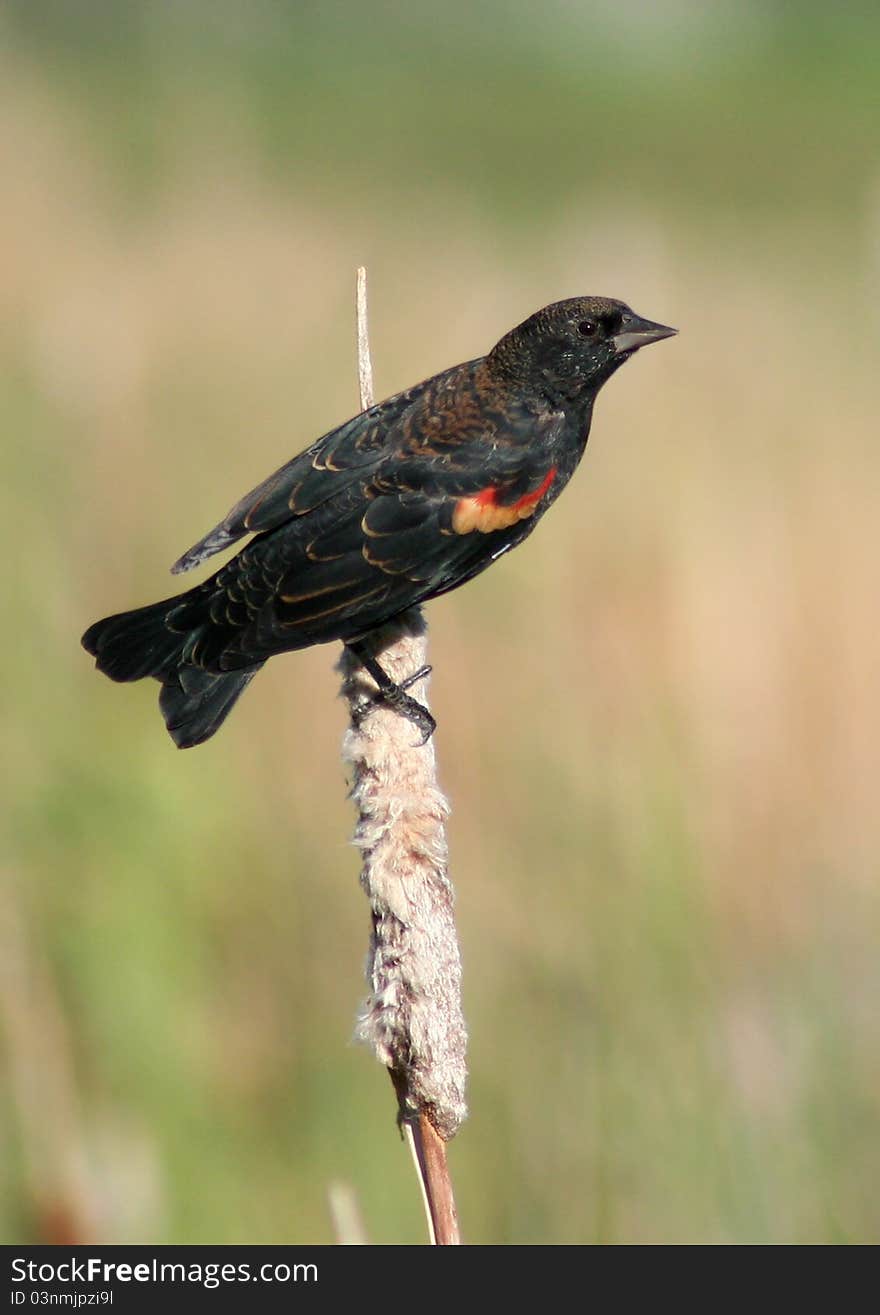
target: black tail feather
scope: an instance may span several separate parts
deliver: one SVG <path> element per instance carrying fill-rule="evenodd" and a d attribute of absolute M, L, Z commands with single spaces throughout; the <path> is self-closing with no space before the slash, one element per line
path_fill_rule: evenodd
<path fill-rule="evenodd" d="M 111 616 L 93 624 L 82 637 L 83 647 L 95 657 L 98 669 L 115 681 L 126 682 L 153 676 L 160 679 L 179 662 L 187 635 L 170 631 L 166 625 L 166 617 L 181 601 L 179 597 L 131 611 Z"/>
<path fill-rule="evenodd" d="M 183 661 L 185 649 L 192 651 L 193 630 L 171 630 L 166 621 L 188 596 L 182 595 L 142 608 L 103 619 L 89 628 L 82 638 L 82 644 L 96 659 L 97 668 L 116 681 L 129 682 L 152 676 L 162 684 L 159 703 L 170 735 L 178 747 L 185 748 L 201 743 L 216 732 L 262 663 L 246 669 L 227 673 L 212 673 Z"/>
<path fill-rule="evenodd" d="M 181 666 L 170 673 L 164 681 L 159 700 L 160 706 L 169 734 L 178 748 L 192 747 L 210 738 L 218 729 L 259 668 L 220 674 L 213 674 L 192 666 Z"/>

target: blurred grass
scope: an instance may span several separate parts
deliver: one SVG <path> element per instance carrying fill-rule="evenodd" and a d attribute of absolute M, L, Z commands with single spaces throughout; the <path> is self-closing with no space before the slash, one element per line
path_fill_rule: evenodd
<path fill-rule="evenodd" d="M 2 1000 L 8 1027 L 0 1139 L 0 1233 L 19 1242 L 77 1231 L 103 1241 L 329 1241 L 328 1183 L 352 1182 L 374 1241 L 420 1241 L 419 1211 L 382 1071 L 349 1042 L 367 933 L 337 747 L 343 722 L 329 648 L 273 661 L 216 742 L 178 755 L 160 727 L 153 686 L 115 689 L 92 672 L 77 639 L 92 618 L 171 590 L 165 567 L 257 479 L 356 408 L 352 301 L 355 264 L 370 266 L 374 355 L 381 394 L 477 353 L 540 303 L 585 290 L 612 294 L 683 330 L 676 342 L 640 359 L 602 396 L 585 468 L 528 549 L 430 610 L 441 770 L 455 807 L 451 832 L 472 1041 L 472 1118 L 451 1151 L 467 1238 L 474 1242 L 867 1242 L 878 1238 L 878 749 L 876 357 L 880 330 L 880 162 L 875 65 L 880 19 L 865 6 L 596 5 L 466 7 L 305 5 L 32 3 L 10 0 L 0 20 L 0 402 L 7 457 L 0 499 L 8 568 L 2 597 L 5 791 Z"/>

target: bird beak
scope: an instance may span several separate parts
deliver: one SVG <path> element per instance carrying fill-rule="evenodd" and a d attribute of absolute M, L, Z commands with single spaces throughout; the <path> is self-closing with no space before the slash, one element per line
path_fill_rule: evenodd
<path fill-rule="evenodd" d="M 677 334 L 676 329 L 633 316 L 622 331 L 611 338 L 615 349 L 618 353 L 631 353 L 642 347 Z"/>

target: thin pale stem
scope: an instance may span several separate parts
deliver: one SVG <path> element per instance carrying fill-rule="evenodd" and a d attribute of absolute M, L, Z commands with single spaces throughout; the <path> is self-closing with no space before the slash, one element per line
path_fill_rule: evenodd
<path fill-rule="evenodd" d="M 366 267 L 357 267 L 357 335 L 359 388 L 361 409 L 366 410 L 374 405 L 373 376 L 369 339 Z"/>

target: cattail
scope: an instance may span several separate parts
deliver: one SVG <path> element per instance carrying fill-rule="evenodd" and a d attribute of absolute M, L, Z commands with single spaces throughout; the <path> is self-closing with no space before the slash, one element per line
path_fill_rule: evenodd
<path fill-rule="evenodd" d="M 409 1137 L 419 1170 L 433 1236 L 438 1243 L 458 1242 L 454 1202 L 446 1166 L 445 1143 L 456 1133 L 466 1115 L 466 1033 L 461 1004 L 461 961 L 454 919 L 454 895 L 449 877 L 445 821 L 450 808 L 437 783 L 434 739 L 420 745 L 418 729 L 402 715 L 374 699 L 378 687 L 346 647 L 338 665 L 351 720 L 342 745 L 358 816 L 354 840 L 363 857 L 361 883 L 370 902 L 372 924 L 367 970 L 370 991 L 359 1018 L 357 1035 L 389 1070 L 397 1093 L 401 1122 Z M 397 685 L 426 666 L 427 630 L 420 609 L 411 609 L 369 637 L 370 651 Z M 373 404 L 367 324 L 365 272 L 358 270 L 358 354 L 362 409 Z M 428 673 L 407 691 L 425 705 Z"/>

